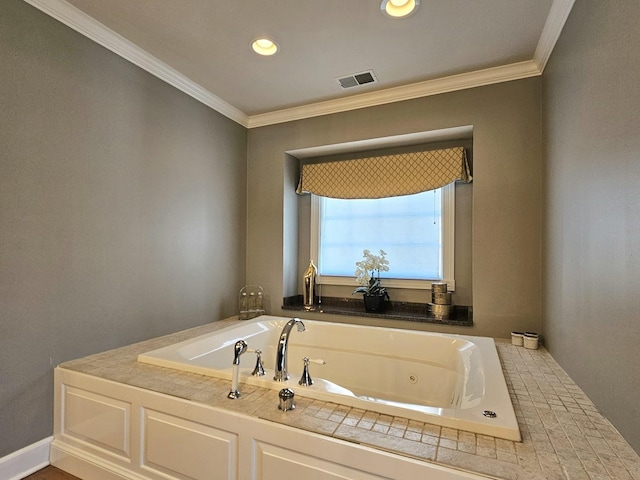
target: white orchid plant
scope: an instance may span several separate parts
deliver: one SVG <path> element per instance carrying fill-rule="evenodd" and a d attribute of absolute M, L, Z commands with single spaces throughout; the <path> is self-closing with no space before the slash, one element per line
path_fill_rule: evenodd
<path fill-rule="evenodd" d="M 380 272 L 389 271 L 389 261 L 385 258 L 387 253 L 380 249 L 379 255 L 372 254 L 367 248 L 363 252 L 363 260 L 356 262 L 356 269 L 355 274 L 357 282 L 360 286 L 355 289 L 353 294 L 360 293 L 373 296 L 384 296 L 388 299 L 389 297 L 386 288 L 381 286 Z"/>

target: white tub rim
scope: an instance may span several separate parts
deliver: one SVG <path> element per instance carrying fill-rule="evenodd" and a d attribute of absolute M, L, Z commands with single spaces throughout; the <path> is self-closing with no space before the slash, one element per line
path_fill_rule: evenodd
<path fill-rule="evenodd" d="M 399 332 L 403 334 L 416 334 L 422 336 L 451 338 L 483 344 L 483 361 L 493 369 L 499 368 L 498 373 L 487 377 L 484 398 L 478 408 L 467 411 L 447 408 L 427 407 L 417 413 L 404 407 L 402 414 L 393 402 L 369 402 L 367 410 L 443 426 L 517 441 L 521 439 L 517 422 L 493 338 L 443 333 L 398 329 L 390 327 L 374 327 L 337 322 L 326 322 L 301 318 L 310 325 L 333 325 L 340 327 L 372 328 L 381 332 Z M 174 368 L 215 377 L 230 379 L 230 375 L 215 374 L 199 368 L 183 368 L 176 366 L 173 360 L 154 357 L 159 352 L 165 352 L 172 349 L 176 350 L 210 337 L 221 337 L 237 331 L 249 328 L 257 323 L 273 321 L 284 323 L 291 318 L 265 315 L 257 318 L 232 324 L 210 333 L 201 335 L 158 349 L 143 353 L 138 356 L 138 361 L 168 368 Z M 262 381 L 244 377 L 240 382 L 267 388 L 278 389 L 288 385 L 302 396 L 310 396 L 319 400 L 342 404 L 356 408 L 364 408 L 361 399 L 353 399 L 344 395 L 337 399 L 334 393 L 327 394 L 317 391 L 312 392 L 298 387 L 296 378 L 284 384 L 275 382 L 271 385 L 265 385 Z M 484 410 L 496 411 L 499 419 L 478 418 Z M 228 346 L 236 342 L 237 336 L 233 335 L 227 342 Z M 320 382 L 321 377 L 315 377 Z M 481 428 L 476 425 L 481 422 Z"/>

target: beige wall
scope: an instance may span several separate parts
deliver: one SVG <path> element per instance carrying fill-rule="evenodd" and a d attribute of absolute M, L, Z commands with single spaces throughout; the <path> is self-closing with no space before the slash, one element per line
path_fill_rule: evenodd
<path fill-rule="evenodd" d="M 280 310 L 282 297 L 298 293 L 298 199 L 294 191 L 296 182 L 296 161 L 285 155 L 285 151 L 380 137 L 469 125 L 474 127 L 473 242 L 473 273 L 474 327 L 457 329 L 397 322 L 392 324 L 402 327 L 457 331 L 463 333 L 507 337 L 511 330 L 539 330 L 541 305 L 540 243 L 541 239 L 541 150 L 540 78 L 534 78 L 327 116 L 253 129 L 248 134 L 248 208 L 247 281 L 261 284 L 269 291 L 272 313 L 288 315 Z M 358 318 L 323 316 L 327 320 L 363 322 Z"/>
<path fill-rule="evenodd" d="M 63 361 L 216 320 L 235 313 L 239 288 L 245 283 L 246 130 L 83 37 L 20 0 L 2 0 L 0 8 L 0 457 L 51 435 L 53 406 L 52 367 Z"/>
<path fill-rule="evenodd" d="M 640 3 L 636 0 L 621 0 L 614 2 L 585 1 L 576 3 L 543 76 L 546 172 L 544 184 L 546 205 L 544 255 L 544 331 L 551 353 L 620 431 L 636 450 L 640 452 L 640 115 L 640 30 L 637 23 L 640 16 Z"/>

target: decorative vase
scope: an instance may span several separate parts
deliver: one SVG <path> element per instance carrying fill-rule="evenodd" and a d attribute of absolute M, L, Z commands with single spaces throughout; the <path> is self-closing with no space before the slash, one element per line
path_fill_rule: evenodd
<path fill-rule="evenodd" d="M 365 311 L 369 313 L 381 313 L 385 310 L 386 306 L 386 295 L 370 295 L 364 294 L 363 296 L 365 308 Z"/>
<path fill-rule="evenodd" d="M 305 310 L 313 310 L 314 308 L 316 293 L 316 281 L 317 269 L 312 260 L 311 259 L 308 268 L 304 275 L 303 280 L 303 305 Z"/>

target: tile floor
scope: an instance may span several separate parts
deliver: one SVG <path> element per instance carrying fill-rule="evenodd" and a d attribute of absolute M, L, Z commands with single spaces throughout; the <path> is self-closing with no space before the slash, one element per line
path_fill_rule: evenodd
<path fill-rule="evenodd" d="M 79 478 L 65 472 L 57 468 L 52 466 L 48 466 L 43 469 L 36 472 L 24 478 L 24 480 L 80 480 Z"/>

